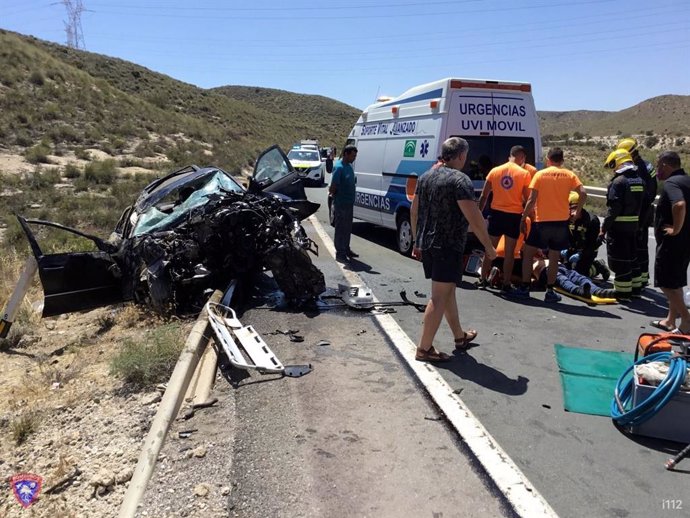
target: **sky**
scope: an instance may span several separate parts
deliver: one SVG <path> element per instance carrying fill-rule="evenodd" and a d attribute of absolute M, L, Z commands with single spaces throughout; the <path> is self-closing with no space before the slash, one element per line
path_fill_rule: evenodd
<path fill-rule="evenodd" d="M 85 11 L 80 16 L 85 50 L 127 60 L 202 88 L 230 85 L 258 86 L 326 96 L 363 109 L 380 96 L 397 96 L 414 86 L 448 77 L 531 82 L 537 110 L 622 110 L 654 96 L 669 94 L 690 95 L 690 0 L 457 0 L 453 1 L 419 0 L 254 0 L 248 3 L 231 0 L 81 0 Z M 63 44 L 67 42 L 65 27 L 67 11 L 61 0 L 0 0 L 0 28 Z"/>

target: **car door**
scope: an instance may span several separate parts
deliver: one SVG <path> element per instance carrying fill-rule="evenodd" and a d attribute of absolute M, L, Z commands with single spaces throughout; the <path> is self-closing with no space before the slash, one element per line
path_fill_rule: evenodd
<path fill-rule="evenodd" d="M 261 192 L 276 195 L 282 199 L 285 204 L 296 210 L 300 221 L 317 211 L 320 205 L 307 200 L 303 180 L 294 169 L 286 155 L 279 146 L 275 145 L 262 152 L 256 161 L 253 176 L 249 185 L 248 192 L 253 193 Z"/>
<path fill-rule="evenodd" d="M 39 274 L 44 293 L 43 318 L 77 311 L 88 310 L 124 301 L 120 270 L 110 253 L 115 252 L 115 247 L 98 238 L 55 223 L 39 220 L 27 220 L 18 216 L 18 220 L 26 235 L 38 265 Z M 93 241 L 98 249 L 97 251 L 44 254 L 39 245 L 35 235 L 30 228 L 29 224 L 54 227 L 80 236 Z"/>

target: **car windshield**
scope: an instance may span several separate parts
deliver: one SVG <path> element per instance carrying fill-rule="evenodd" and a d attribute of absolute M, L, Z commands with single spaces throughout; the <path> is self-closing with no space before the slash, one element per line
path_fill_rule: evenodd
<path fill-rule="evenodd" d="M 207 203 L 209 195 L 223 191 L 243 192 L 241 186 L 221 171 L 216 171 L 213 175 L 204 176 L 201 184 L 196 183 L 192 184 L 187 183 L 172 191 L 164 198 L 141 214 L 132 232 L 132 236 L 137 236 L 156 231 L 164 230 L 178 224 L 181 219 L 193 209 Z"/>
<path fill-rule="evenodd" d="M 254 180 L 265 185 L 274 183 L 291 174 L 292 170 L 290 164 L 286 159 L 287 158 L 279 148 L 275 147 L 267 151 L 259 158 L 255 167 Z"/>
<path fill-rule="evenodd" d="M 314 151 L 296 150 L 292 150 L 288 153 L 288 157 L 290 160 L 305 161 L 320 161 L 320 157 L 318 152 Z"/>

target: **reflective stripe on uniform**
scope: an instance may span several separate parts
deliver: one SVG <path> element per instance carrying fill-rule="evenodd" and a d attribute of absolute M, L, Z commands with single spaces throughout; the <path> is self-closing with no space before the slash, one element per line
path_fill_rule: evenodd
<path fill-rule="evenodd" d="M 617 216 L 614 221 L 619 222 L 636 222 L 640 219 L 639 218 L 638 216 Z"/>
<path fill-rule="evenodd" d="M 632 280 L 632 288 L 635 289 L 639 289 L 642 287 L 643 281 L 642 276 L 637 276 L 639 277 L 634 277 Z"/>
<path fill-rule="evenodd" d="M 644 191 L 644 187 L 641 185 L 634 185 L 630 186 L 630 191 L 633 192 L 642 192 Z"/>
<path fill-rule="evenodd" d="M 614 280 L 614 288 L 617 292 L 626 293 L 631 293 L 633 288 L 632 283 L 632 281 L 619 281 L 615 279 Z"/>

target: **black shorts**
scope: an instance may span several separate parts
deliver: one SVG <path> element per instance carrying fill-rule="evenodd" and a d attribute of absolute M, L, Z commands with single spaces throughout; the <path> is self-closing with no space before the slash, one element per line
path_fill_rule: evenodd
<path fill-rule="evenodd" d="M 671 289 L 678 289 L 687 285 L 687 270 L 690 263 L 690 248 L 684 245 L 681 241 L 675 242 L 667 237 L 663 237 L 660 243 L 657 244 L 654 274 L 654 285 L 657 287 Z"/>
<path fill-rule="evenodd" d="M 514 239 L 518 239 L 520 232 L 520 228 L 521 214 L 510 213 L 491 209 L 488 219 L 488 233 L 490 236 L 499 237 L 503 235 Z"/>
<path fill-rule="evenodd" d="M 569 248 L 569 233 L 568 220 L 565 221 L 558 221 L 536 222 L 532 224 L 530 232 L 526 240 L 526 244 L 540 249 L 561 250 Z"/>
<path fill-rule="evenodd" d="M 515 276 L 522 277 L 522 268 L 523 262 L 522 258 L 514 258 L 513 268 L 512 275 Z M 496 257 L 492 262 L 492 267 L 498 267 L 501 271 L 504 269 L 504 265 L 505 259 L 502 257 Z"/>
<path fill-rule="evenodd" d="M 422 251 L 422 260 L 425 278 L 438 282 L 451 283 L 455 283 L 458 288 L 462 282 L 463 256 L 462 252 L 447 248 L 431 248 Z"/>

